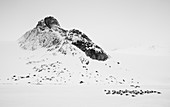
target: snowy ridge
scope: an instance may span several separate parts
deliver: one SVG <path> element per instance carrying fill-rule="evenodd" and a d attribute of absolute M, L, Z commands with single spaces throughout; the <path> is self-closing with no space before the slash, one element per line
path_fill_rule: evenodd
<path fill-rule="evenodd" d="M 55 49 L 60 49 L 63 45 L 68 44 L 68 43 L 77 47 L 82 51 L 89 57 L 95 60 L 104 61 L 108 59 L 109 57 L 101 48 L 90 40 L 85 34 L 80 31 L 75 29 L 69 30 L 65 30 L 62 28 L 60 26 L 58 22 L 55 18 L 51 17 L 46 17 L 45 19 L 38 22 L 37 26 L 33 29 L 25 33 L 18 41 L 20 47 L 26 50 L 30 50 L 33 51 L 40 48 L 50 48 L 55 45 Z"/>

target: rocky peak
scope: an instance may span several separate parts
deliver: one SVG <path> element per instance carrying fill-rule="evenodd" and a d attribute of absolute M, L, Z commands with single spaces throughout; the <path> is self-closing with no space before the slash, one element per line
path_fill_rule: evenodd
<path fill-rule="evenodd" d="M 47 27 L 51 29 L 53 25 L 54 26 L 55 25 L 60 26 L 59 21 L 58 23 L 57 19 L 53 18 L 55 17 L 49 16 L 47 17 L 46 17 L 40 21 L 38 22 L 37 27 Z"/>
<path fill-rule="evenodd" d="M 60 26 L 59 22 L 57 21 L 58 20 L 51 16 L 48 17 L 46 17 L 45 16 L 44 21 L 46 25 L 46 26 L 50 28 L 54 25 Z"/>
<path fill-rule="evenodd" d="M 49 16 L 39 21 L 35 28 L 27 32 L 19 39 L 19 43 L 20 47 L 26 50 L 32 50 L 32 51 L 36 50 L 40 48 L 46 48 L 49 50 L 48 48 L 55 47 L 54 49 L 61 50 L 60 48 L 64 47 L 64 45 L 68 44 L 73 45 L 79 49 L 86 54 L 86 56 L 90 57 L 90 58 L 95 60 L 104 61 L 108 59 L 109 57 L 104 51 L 104 50 L 94 43 L 92 41 L 87 35 L 76 29 L 66 30 L 60 26 L 59 22 L 54 17 L 50 16 Z M 67 52 L 67 50 L 64 51 Z"/>

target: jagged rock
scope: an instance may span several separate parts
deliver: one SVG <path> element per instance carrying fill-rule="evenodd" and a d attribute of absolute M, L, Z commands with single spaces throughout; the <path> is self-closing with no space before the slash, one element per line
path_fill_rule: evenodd
<path fill-rule="evenodd" d="M 47 26 L 47 27 L 52 28 L 53 24 L 54 25 L 60 26 L 59 22 L 53 17 L 49 16 L 50 17 L 46 17 L 44 20 L 44 21 Z"/>
<path fill-rule="evenodd" d="M 39 21 L 37 25 L 38 28 L 38 26 L 42 27 L 47 26 L 48 28 L 52 28 L 53 24 L 54 25 L 60 26 L 59 22 L 57 21 L 58 20 L 51 16 L 47 17 L 45 17 L 44 20 Z"/>
<path fill-rule="evenodd" d="M 109 58 L 108 56 L 99 46 L 92 42 L 92 40 L 86 35 L 80 31 L 75 29 L 70 30 L 66 30 L 60 27 L 60 25 L 58 21 L 53 17 L 49 16 L 38 22 L 37 26 L 33 29 L 25 33 L 18 41 L 20 47 L 26 50 L 31 50 L 33 51 L 40 48 L 47 48 L 49 51 L 49 48 L 54 47 L 52 50 L 57 49 L 57 50 L 61 50 L 64 52 L 67 52 L 67 50 L 64 50 L 60 49 L 64 46 L 62 45 L 68 44 L 76 46 L 79 49 L 86 54 L 86 56 L 90 57 L 90 58 L 95 60 L 104 61 L 108 59 Z"/>

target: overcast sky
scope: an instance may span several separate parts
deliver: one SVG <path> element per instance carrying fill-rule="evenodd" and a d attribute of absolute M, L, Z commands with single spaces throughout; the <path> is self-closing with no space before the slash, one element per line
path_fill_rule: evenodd
<path fill-rule="evenodd" d="M 0 36 L 0 41 L 15 41 L 20 37 L 27 31 L 35 27 L 38 21 L 47 16 L 51 15 L 56 17 L 62 27 L 66 29 L 70 29 L 74 28 L 79 29 L 86 34 L 96 43 L 105 48 L 109 49 L 119 47 L 125 47 L 140 44 L 150 43 L 154 43 L 165 44 L 170 46 L 170 1 L 168 0 L 0 0 L 0 27 L 1 31 Z"/>

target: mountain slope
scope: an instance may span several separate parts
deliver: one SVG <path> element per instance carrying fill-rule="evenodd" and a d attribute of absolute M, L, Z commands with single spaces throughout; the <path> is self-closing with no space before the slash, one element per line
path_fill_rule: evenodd
<path fill-rule="evenodd" d="M 66 30 L 60 27 L 60 25 L 56 19 L 52 17 L 47 17 L 40 21 L 39 21 L 35 28 L 27 32 L 17 41 L 22 52 L 20 53 L 28 53 L 18 58 L 25 64 L 22 70 L 28 72 L 23 72 L 23 75 L 18 73 L 11 76 L 13 77 L 8 78 L 9 81 L 13 81 L 17 83 L 24 81 L 27 83 L 38 84 L 45 84 L 46 82 L 51 83 L 59 84 L 76 83 L 82 83 L 89 84 L 93 83 L 102 84 L 118 84 L 129 83 L 124 81 L 125 79 L 123 75 L 124 71 L 120 65 L 120 64 L 115 61 L 98 46 L 92 42 L 92 40 L 79 30 L 74 29 L 70 30 Z M 126 81 L 130 81 L 130 77 L 128 77 Z"/>

